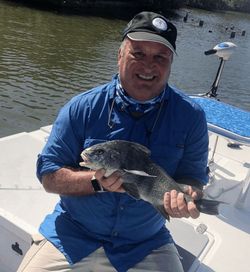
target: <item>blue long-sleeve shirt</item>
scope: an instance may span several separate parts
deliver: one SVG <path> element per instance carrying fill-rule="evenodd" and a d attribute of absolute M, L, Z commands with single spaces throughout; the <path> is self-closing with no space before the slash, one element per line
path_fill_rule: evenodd
<path fill-rule="evenodd" d="M 66 166 L 79 167 L 80 155 L 83 149 L 100 142 L 109 140 L 122 139 L 137 142 L 146 146 L 151 150 L 151 159 L 163 168 L 175 179 L 188 178 L 197 180 L 205 184 L 207 180 L 206 168 L 207 164 L 208 142 L 207 127 L 204 112 L 189 97 L 167 85 L 161 105 L 138 118 L 131 115 L 127 104 L 116 94 L 117 80 L 117 75 L 107 84 L 83 93 L 75 97 L 62 108 L 53 126 L 49 139 L 38 159 L 37 166 L 37 175 L 40 180 L 43 174 L 52 172 Z M 169 232 L 165 226 L 165 219 L 148 203 L 142 200 L 135 200 L 125 193 L 117 193 L 105 192 L 87 196 L 60 196 L 60 200 L 52 214 L 48 215 L 40 226 L 40 232 L 60 250 L 71 264 L 76 262 L 87 256 L 99 247 L 103 246 L 106 254 L 113 266 L 120 272 L 126 271 L 140 261 L 154 249 L 173 241 Z"/>

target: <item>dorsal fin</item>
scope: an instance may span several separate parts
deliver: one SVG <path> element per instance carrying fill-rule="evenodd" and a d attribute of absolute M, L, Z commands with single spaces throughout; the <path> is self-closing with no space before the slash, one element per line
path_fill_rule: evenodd
<path fill-rule="evenodd" d="M 144 153 L 148 156 L 150 156 L 151 152 L 148 148 L 141 144 L 135 142 L 123 140 L 111 140 L 113 141 L 109 141 L 109 143 L 114 143 L 118 145 L 122 144 L 123 142 L 125 145 L 129 145 L 128 144 L 133 147 L 133 148 L 143 152 Z"/>
<path fill-rule="evenodd" d="M 149 156 L 150 156 L 151 152 L 148 148 L 142 145 L 137 143 L 133 143 L 135 146 L 137 148 L 145 153 Z"/>

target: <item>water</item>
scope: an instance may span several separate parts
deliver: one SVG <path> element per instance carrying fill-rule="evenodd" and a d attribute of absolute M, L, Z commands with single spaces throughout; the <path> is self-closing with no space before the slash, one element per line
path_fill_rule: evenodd
<path fill-rule="evenodd" d="M 120 34 L 127 21 L 84 16 L 71 16 L 33 9 L 0 0 L 0 137 L 24 131 L 31 131 L 52 123 L 56 116 L 61 106 L 73 96 L 83 91 L 108 81 L 117 69 L 117 53 L 120 43 Z M 205 56 L 203 52 L 223 41 L 229 41 L 230 31 L 226 31 L 224 27 L 234 25 L 237 31 L 236 38 L 232 41 L 239 46 L 231 59 L 226 63 L 219 90 L 221 100 L 250 111 L 250 100 L 249 95 L 250 78 L 249 74 L 250 64 L 250 32 L 250 15 L 235 13 L 214 13 L 197 10 L 190 10 L 189 21 L 184 23 L 181 17 L 173 19 L 178 29 L 179 33 L 177 42 L 178 54 L 174 61 L 170 83 L 183 89 L 188 93 L 203 93 L 209 90 L 215 76 L 219 62 L 215 56 Z M 244 28 L 247 32 L 245 38 L 239 35 Z M 198 27 L 199 20 L 204 20 L 204 27 Z M 186 11 L 180 9 L 179 14 L 184 16 Z"/>

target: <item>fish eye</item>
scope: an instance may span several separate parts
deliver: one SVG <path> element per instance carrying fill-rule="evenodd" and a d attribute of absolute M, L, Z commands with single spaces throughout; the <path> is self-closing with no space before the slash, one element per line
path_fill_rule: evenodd
<path fill-rule="evenodd" d="M 97 154 L 95 155 L 101 155 L 105 152 L 104 151 L 103 149 L 97 149 L 95 153 Z"/>

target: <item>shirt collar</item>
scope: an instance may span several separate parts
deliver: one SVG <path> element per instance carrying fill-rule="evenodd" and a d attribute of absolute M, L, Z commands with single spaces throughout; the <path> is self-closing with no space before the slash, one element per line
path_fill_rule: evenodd
<path fill-rule="evenodd" d="M 152 99 L 145 101 L 139 101 L 127 95 L 121 84 L 119 77 L 117 74 L 116 78 L 115 99 L 116 104 L 123 110 L 129 111 L 131 113 L 135 113 L 145 114 L 156 108 L 158 108 L 163 99 L 164 100 L 167 99 L 168 95 L 168 85 L 164 88 L 162 92 L 156 97 Z"/>

